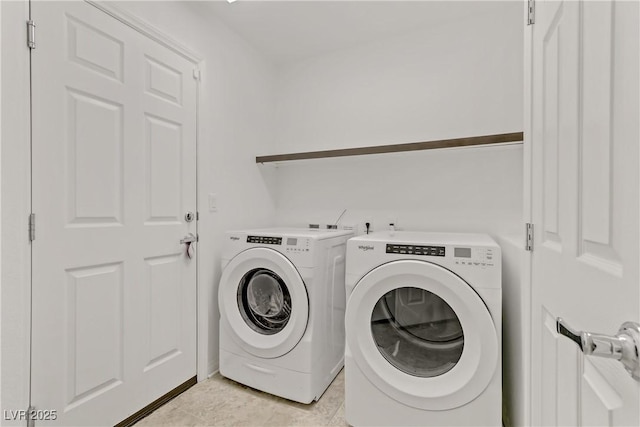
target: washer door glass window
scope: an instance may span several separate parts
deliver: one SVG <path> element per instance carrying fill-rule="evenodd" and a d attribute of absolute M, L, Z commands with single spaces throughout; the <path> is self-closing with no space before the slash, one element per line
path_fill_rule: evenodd
<path fill-rule="evenodd" d="M 253 269 L 244 275 L 238 287 L 237 296 L 238 308 L 247 325 L 260 334 L 271 335 L 278 333 L 287 325 L 291 315 L 291 295 L 282 278 L 272 271 L 267 269 Z"/>
<path fill-rule="evenodd" d="M 454 367 L 462 355 L 464 344 L 464 337 L 462 327 L 456 314 L 446 302 L 435 294 L 426 290 L 413 287 L 400 287 L 384 294 L 377 302 L 371 316 L 371 332 L 379 351 L 386 360 L 398 369 L 412 376 L 427 378 L 442 375 Z"/>
<path fill-rule="evenodd" d="M 292 350 L 302 338 L 307 328 L 309 317 L 309 301 L 305 283 L 297 269 L 287 258 L 277 251 L 269 248 L 255 247 L 240 252 L 224 266 L 218 292 L 218 305 L 220 312 L 221 328 L 242 350 L 260 358 L 275 358 L 280 357 Z"/>

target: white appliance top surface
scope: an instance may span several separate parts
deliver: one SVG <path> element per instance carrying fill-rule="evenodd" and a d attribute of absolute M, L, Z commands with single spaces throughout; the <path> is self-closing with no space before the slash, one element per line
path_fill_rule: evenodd
<path fill-rule="evenodd" d="M 271 228 L 244 230 L 228 231 L 229 235 L 234 233 L 241 234 L 263 236 L 286 237 L 293 237 L 317 239 L 319 240 L 336 237 L 351 235 L 353 231 L 345 230 L 314 229 L 302 228 L 280 227 L 276 228 Z"/>
<path fill-rule="evenodd" d="M 430 244 L 480 246 L 498 246 L 496 242 L 489 236 L 485 234 L 465 233 L 417 232 L 419 231 L 397 231 L 393 232 L 387 231 L 383 231 L 362 235 L 351 239 L 352 241 L 365 242 L 402 243 L 417 244 Z"/>

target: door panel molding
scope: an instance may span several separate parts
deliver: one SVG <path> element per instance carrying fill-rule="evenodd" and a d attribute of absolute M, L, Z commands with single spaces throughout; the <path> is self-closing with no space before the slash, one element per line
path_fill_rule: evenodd
<path fill-rule="evenodd" d="M 108 14 L 114 18 L 125 24 L 154 41 L 182 56 L 186 59 L 195 64 L 203 63 L 203 59 L 200 55 L 184 45 L 168 36 L 163 32 L 155 27 L 142 20 L 135 15 L 125 10 L 106 1 L 85 0 L 86 2 Z"/>

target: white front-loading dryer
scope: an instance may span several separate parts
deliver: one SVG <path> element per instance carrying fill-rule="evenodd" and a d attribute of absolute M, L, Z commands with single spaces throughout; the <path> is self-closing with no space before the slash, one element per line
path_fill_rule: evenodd
<path fill-rule="evenodd" d="M 344 327 L 345 295 L 344 288 L 346 241 L 353 234 L 349 231 L 275 228 L 256 230 L 226 232 L 222 264 L 223 270 L 219 286 L 218 299 L 220 314 L 220 373 L 224 376 L 254 388 L 298 402 L 309 403 L 319 398 L 342 368 L 344 361 Z"/>
<path fill-rule="evenodd" d="M 348 242 L 346 277 L 347 291 L 345 377 L 346 384 L 345 417 L 349 425 L 436 425 L 440 426 L 477 425 L 501 426 L 501 254 L 499 246 L 488 236 L 473 234 L 402 232 L 382 232 L 353 238 Z"/>

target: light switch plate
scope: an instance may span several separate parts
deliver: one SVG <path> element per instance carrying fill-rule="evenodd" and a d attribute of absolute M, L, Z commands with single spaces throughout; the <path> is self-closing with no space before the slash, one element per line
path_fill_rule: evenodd
<path fill-rule="evenodd" d="M 212 212 L 217 212 L 218 208 L 218 201 L 217 194 L 213 193 L 209 193 L 208 195 L 208 199 L 209 211 Z"/>

